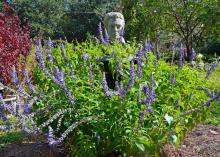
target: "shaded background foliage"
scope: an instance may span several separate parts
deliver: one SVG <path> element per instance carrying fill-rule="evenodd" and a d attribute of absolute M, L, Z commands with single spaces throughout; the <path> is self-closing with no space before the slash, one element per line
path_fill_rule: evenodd
<path fill-rule="evenodd" d="M 42 0 L 31 1 L 27 0 L 17 0 L 15 4 L 15 9 L 22 19 L 23 22 L 29 20 L 31 21 L 33 25 L 31 35 L 32 37 L 37 36 L 58 38 L 66 36 L 69 41 L 76 39 L 80 41 L 85 40 L 87 31 L 91 34 L 96 34 L 97 25 L 101 21 L 103 16 L 106 12 L 114 10 L 116 0 L 106 1 L 101 1 L 97 0 L 93 1 L 84 0 L 86 1 L 68 0 L 52 0 L 48 1 Z"/>
<path fill-rule="evenodd" d="M 150 0 L 138 1 L 126 0 L 122 0 L 124 5 L 123 11 L 126 21 L 126 39 L 131 41 L 134 36 L 138 41 L 143 40 L 148 36 L 155 42 L 161 41 L 166 43 L 171 41 L 167 39 L 167 41 L 162 41 L 162 39 L 165 35 L 166 39 L 168 35 L 171 34 L 171 40 L 173 42 L 177 40 L 183 43 L 186 47 L 188 53 L 190 53 L 190 49 L 194 48 L 198 51 L 208 51 L 206 44 L 208 44 L 207 39 L 212 40 L 219 44 L 219 35 L 220 27 L 219 23 L 220 11 L 219 0 L 210 1 L 210 0 L 193 1 L 191 0 L 187 1 L 177 0 L 173 1 L 167 0 L 154 1 Z M 219 50 L 214 52 L 220 53 Z"/>
<path fill-rule="evenodd" d="M 19 14 L 23 22 L 28 20 L 32 21 L 32 30 L 31 35 L 32 37 L 36 36 L 51 37 L 58 39 L 65 36 L 69 42 L 75 39 L 79 41 L 85 41 L 88 34 L 95 35 L 97 34 L 97 26 L 99 22 L 101 22 L 105 13 L 112 11 L 118 11 L 124 14 L 126 23 L 125 34 L 125 39 L 128 41 L 136 40 L 140 42 L 146 40 L 144 39 L 149 38 L 154 42 L 158 44 L 181 42 L 185 45 L 188 54 L 190 55 L 192 48 L 204 53 L 211 52 L 219 53 L 219 41 L 220 27 L 219 20 L 220 0 L 205 0 L 195 1 L 191 0 L 187 1 L 177 0 L 173 1 L 169 0 L 161 0 L 157 1 L 147 0 L 139 0 L 135 1 L 131 0 L 80 0 L 52 0 L 48 1 L 40 0 L 33 1 L 23 0 L 18 0 L 14 3 L 16 12 Z M 212 39 L 214 43 L 210 51 L 210 40 Z M 168 35 L 171 38 L 164 40 Z"/>
<path fill-rule="evenodd" d="M 31 37 L 38 36 L 54 36 L 54 32 L 61 31 L 61 23 L 62 17 L 65 13 L 64 12 L 64 5 L 63 0 L 52 0 L 48 1 L 42 0 L 31 1 L 27 0 L 18 0 L 14 3 L 15 5 L 15 9 L 16 13 L 21 17 L 22 24 L 23 23 L 27 21 L 31 21 L 32 24 Z"/>

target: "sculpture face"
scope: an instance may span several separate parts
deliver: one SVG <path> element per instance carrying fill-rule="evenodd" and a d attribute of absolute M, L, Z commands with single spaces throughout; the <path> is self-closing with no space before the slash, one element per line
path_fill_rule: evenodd
<path fill-rule="evenodd" d="M 120 19 L 121 18 L 118 18 L 114 19 L 110 19 L 108 22 L 107 31 L 110 38 L 110 40 L 120 39 L 120 35 L 124 28 L 124 20 Z"/>

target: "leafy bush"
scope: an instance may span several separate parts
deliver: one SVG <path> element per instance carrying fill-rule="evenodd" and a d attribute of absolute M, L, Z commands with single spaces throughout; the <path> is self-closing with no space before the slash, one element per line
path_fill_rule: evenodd
<path fill-rule="evenodd" d="M 0 58 L 0 78 L 4 79 L 6 83 L 10 82 L 11 74 L 11 70 L 12 66 L 17 64 L 19 56 L 21 56 L 26 57 L 31 47 L 30 36 L 29 38 L 30 23 L 24 24 L 25 25 L 20 25 L 20 20 L 18 16 L 13 14 L 10 12 L 6 12 L 4 13 L 0 13 L 0 49 L 1 53 Z"/>
<path fill-rule="evenodd" d="M 37 50 L 37 59 L 39 68 L 34 71 L 35 81 L 42 96 L 34 106 L 34 110 L 40 109 L 44 112 L 35 117 L 37 122 L 38 126 L 46 131 L 49 129 L 49 143 L 52 145 L 63 141 L 68 136 L 67 142 L 71 145 L 71 151 L 73 156 L 104 156 L 110 153 L 120 153 L 124 155 L 129 155 L 144 156 L 144 154 L 156 155 L 164 143 L 169 142 L 178 144 L 190 128 L 203 119 L 208 111 L 210 104 L 214 99 L 209 100 L 205 92 L 201 91 L 198 87 L 202 86 L 206 86 L 206 80 L 200 76 L 198 71 L 187 66 L 178 67 L 174 65 L 172 66 L 162 60 L 157 60 L 149 48 L 148 43 L 139 49 L 136 43 L 122 45 L 120 44 L 106 45 L 96 44 L 89 42 L 74 45 L 66 43 L 60 47 L 50 49 L 50 46 L 43 50 L 38 45 Z M 112 75 L 115 86 L 110 90 L 108 75 Z M 55 138 L 54 134 L 59 138 Z"/>

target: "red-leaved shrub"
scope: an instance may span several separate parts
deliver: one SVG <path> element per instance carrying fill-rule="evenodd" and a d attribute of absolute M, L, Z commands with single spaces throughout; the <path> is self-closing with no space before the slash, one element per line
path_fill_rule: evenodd
<path fill-rule="evenodd" d="M 4 13 L 0 13 L 0 79 L 3 79 L 6 84 L 10 82 L 11 78 L 11 72 L 12 66 L 16 66 L 17 68 L 18 60 L 19 56 L 23 55 L 23 58 L 27 58 L 26 57 L 30 51 L 31 46 L 30 33 L 30 24 L 28 23 L 24 25 L 21 26 L 20 20 L 18 16 L 13 13 L 12 10 L 9 5 L 5 4 L 4 3 L 5 8 L 5 12 Z"/>

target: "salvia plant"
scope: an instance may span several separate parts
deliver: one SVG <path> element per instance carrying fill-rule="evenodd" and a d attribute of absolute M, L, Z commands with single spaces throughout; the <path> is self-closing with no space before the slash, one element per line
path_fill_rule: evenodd
<path fill-rule="evenodd" d="M 206 88 L 206 79 L 201 77 L 196 69 L 186 66 L 181 63 L 181 68 L 175 65 L 171 66 L 162 59 L 157 59 L 155 54 L 152 51 L 152 47 L 150 43 L 146 42 L 141 46 L 135 43 L 127 44 L 114 43 L 110 44 L 95 43 L 90 41 L 74 45 L 63 41 L 54 48 L 51 39 L 49 39 L 48 44 L 44 47 L 39 43 L 36 47 L 36 58 L 37 66 L 33 72 L 33 79 L 31 81 L 27 71 L 25 74 L 25 86 L 16 74 L 16 70 L 12 68 L 13 80 L 16 91 L 20 98 L 25 104 L 20 103 L 19 108 L 25 107 L 24 112 L 19 111 L 9 111 L 5 106 L 0 96 L 1 108 L 1 116 L 7 126 L 6 130 L 11 126 L 4 111 L 8 110 L 8 115 L 12 112 L 17 112 L 20 126 L 26 131 L 32 133 L 44 133 L 48 135 L 48 145 L 54 146 L 65 141 L 69 144 L 72 156 L 104 156 L 110 153 L 119 152 L 125 156 L 134 155 L 134 156 L 155 155 L 159 152 L 162 145 L 168 142 L 178 144 L 185 135 L 189 128 L 193 127 L 197 122 L 203 120 L 208 110 L 212 103 L 219 100 L 219 93 L 209 98 L 206 90 L 200 90 Z M 109 86 L 109 81 L 115 84 L 114 88 Z"/>

